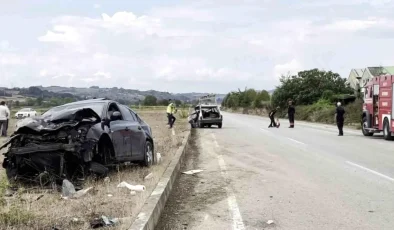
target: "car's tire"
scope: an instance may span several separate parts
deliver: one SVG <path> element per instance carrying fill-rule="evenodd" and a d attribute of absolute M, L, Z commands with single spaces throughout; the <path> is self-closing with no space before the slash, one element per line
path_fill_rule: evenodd
<path fill-rule="evenodd" d="M 106 165 L 110 164 L 111 160 L 112 151 L 113 151 L 111 143 L 108 143 L 108 141 L 105 141 L 103 140 L 99 142 L 98 149 L 98 153 L 100 160 L 99 160 L 101 164 Z"/>
<path fill-rule="evenodd" d="M 366 117 L 363 118 L 362 127 L 362 132 L 364 136 L 373 136 L 374 133 L 367 131 L 369 130 L 364 129 L 368 126 L 367 119 Z"/>
<path fill-rule="evenodd" d="M 222 126 L 222 123 L 219 123 L 218 125 L 218 129 L 219 127 L 221 130 Z"/>
<path fill-rule="evenodd" d="M 391 135 L 390 126 L 388 121 L 386 119 L 383 124 L 383 129 L 384 139 L 387 140 L 391 140 L 394 138 Z"/>
<path fill-rule="evenodd" d="M 147 140 L 145 144 L 144 151 L 144 156 L 143 165 L 147 167 L 148 167 L 152 166 L 154 161 L 153 144 L 152 145 L 151 141 Z"/>

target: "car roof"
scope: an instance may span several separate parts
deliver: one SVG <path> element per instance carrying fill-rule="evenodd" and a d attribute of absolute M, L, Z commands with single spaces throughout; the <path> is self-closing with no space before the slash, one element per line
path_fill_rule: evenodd
<path fill-rule="evenodd" d="M 96 102 L 103 102 L 101 103 L 110 102 L 114 102 L 111 100 L 103 98 L 98 98 L 100 99 L 90 99 L 78 101 L 65 104 L 62 106 L 67 105 L 71 105 L 82 104 Z"/>
<path fill-rule="evenodd" d="M 207 105 L 202 104 L 195 106 L 197 107 L 201 107 L 199 106 L 204 107 L 208 107 L 213 108 L 214 107 L 218 107 L 218 105 Z"/>

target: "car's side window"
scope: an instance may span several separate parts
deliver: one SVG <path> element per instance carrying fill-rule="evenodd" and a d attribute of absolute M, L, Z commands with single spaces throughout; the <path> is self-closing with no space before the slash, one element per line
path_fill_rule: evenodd
<path fill-rule="evenodd" d="M 135 113 L 131 110 L 129 108 L 129 111 L 133 119 L 133 121 L 137 121 L 137 119 Z"/>
<path fill-rule="evenodd" d="M 119 106 L 120 110 L 120 111 L 124 120 L 131 121 L 133 121 L 133 118 L 130 113 L 127 107 L 123 105 L 121 105 Z"/>
<path fill-rule="evenodd" d="M 111 103 L 108 108 L 108 117 L 111 118 L 112 114 L 117 111 L 119 111 L 120 113 L 118 106 L 117 107 L 116 103 Z M 118 120 L 124 120 L 124 116 L 122 112 L 121 113 L 122 117 Z"/>

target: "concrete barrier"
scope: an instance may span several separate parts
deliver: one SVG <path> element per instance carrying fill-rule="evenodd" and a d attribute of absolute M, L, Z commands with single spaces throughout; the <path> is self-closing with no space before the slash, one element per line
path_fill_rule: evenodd
<path fill-rule="evenodd" d="M 191 133 L 190 131 L 186 131 L 188 132 L 185 137 L 181 145 L 178 149 L 175 155 L 167 168 L 163 174 L 156 187 L 146 201 L 140 212 L 135 220 L 129 228 L 126 229 L 133 230 L 153 230 L 158 222 L 161 214 L 165 206 L 167 200 L 171 192 L 174 183 L 179 173 L 182 162 L 183 162 L 186 150 Z"/>

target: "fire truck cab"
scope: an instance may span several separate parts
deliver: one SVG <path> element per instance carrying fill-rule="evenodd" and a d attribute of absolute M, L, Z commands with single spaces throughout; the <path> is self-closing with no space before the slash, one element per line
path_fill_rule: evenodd
<path fill-rule="evenodd" d="M 379 133 L 383 131 L 384 139 L 391 140 L 393 136 L 394 128 L 394 116 L 392 108 L 394 107 L 394 96 L 393 92 L 394 82 L 394 75 L 382 75 L 371 78 L 364 87 L 364 99 L 362 117 L 362 131 L 364 136 L 371 136 L 375 133 Z"/>

